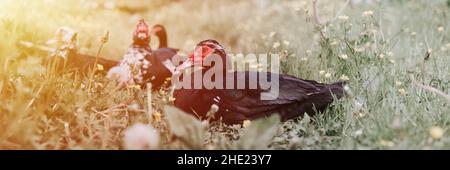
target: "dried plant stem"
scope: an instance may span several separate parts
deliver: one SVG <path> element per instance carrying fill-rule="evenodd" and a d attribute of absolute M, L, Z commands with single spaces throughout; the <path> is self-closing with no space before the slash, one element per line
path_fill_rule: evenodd
<path fill-rule="evenodd" d="M 321 19 L 318 14 L 317 4 L 318 0 L 313 0 L 313 13 L 316 23 L 322 25 L 323 23 L 321 20 Z"/>
<path fill-rule="evenodd" d="M 107 113 L 123 108 L 127 106 L 127 104 L 118 104 L 120 105 L 116 105 L 103 111 L 97 112 L 99 111 L 94 110 L 92 111 L 96 112 L 96 113 L 104 116 L 107 117 L 106 114 Z"/>
<path fill-rule="evenodd" d="M 47 52 L 48 53 L 54 51 L 55 49 L 45 46 L 41 45 L 37 45 L 31 42 L 27 41 L 20 41 L 18 44 L 23 47 L 25 47 L 31 49 L 33 48 L 43 52 Z"/>
<path fill-rule="evenodd" d="M 28 104 L 27 103 L 26 109 L 28 109 L 33 105 L 35 101 L 40 95 L 40 94 L 47 83 L 46 81 L 43 83 L 42 83 L 37 92 L 35 96 L 35 97 L 32 98 Z"/>
<path fill-rule="evenodd" d="M 101 52 L 103 48 L 104 44 L 102 43 L 99 48 L 96 55 L 94 65 L 93 67 L 95 68 L 93 68 L 94 72 L 97 70 L 98 59 Z"/>
<path fill-rule="evenodd" d="M 327 23 L 330 23 L 336 21 L 340 15 L 344 12 L 345 8 L 350 4 L 350 0 L 347 0 L 343 6 L 338 12 L 333 19 L 334 20 L 327 21 Z"/>
<path fill-rule="evenodd" d="M 115 93 L 123 88 L 125 88 L 125 85 L 120 85 L 116 87 L 106 95 L 106 97 L 110 97 Z"/>
<path fill-rule="evenodd" d="M 108 40 L 109 32 L 108 30 L 102 38 L 101 41 L 99 48 L 95 57 L 95 61 L 93 66 L 92 71 L 89 75 L 89 83 L 88 88 L 90 92 L 91 86 L 92 88 L 92 83 L 94 80 L 94 78 L 98 68 L 97 69 L 98 61 L 99 57 L 102 51 L 104 46 L 107 42 Z"/>
<path fill-rule="evenodd" d="M 135 99 L 131 99 L 125 102 L 111 107 L 103 111 L 97 112 L 99 111 L 93 110 L 93 111 L 99 114 L 103 114 L 116 110 L 124 108 L 131 104 L 134 100 Z"/>
<path fill-rule="evenodd" d="M 439 90 L 431 86 L 426 85 L 417 81 L 412 73 L 409 74 L 409 75 L 412 82 L 415 86 L 425 90 L 427 91 L 441 96 L 448 100 L 450 103 L 450 95 L 446 94 L 446 93 Z M 426 55 L 423 61 L 423 62 L 420 63 L 421 75 L 423 77 L 425 76 L 426 66 L 426 62 L 429 61 L 432 51 L 427 51 Z"/>
<path fill-rule="evenodd" d="M 175 135 L 172 135 L 171 140 L 172 141 L 178 140 L 179 141 L 184 144 L 189 148 L 192 149 L 194 149 L 199 148 L 194 145 L 196 144 L 193 144 L 188 140 L 183 137 Z"/>
<path fill-rule="evenodd" d="M 3 82 L 4 81 L 0 80 L 0 94 L 4 94 L 2 93 L 3 89 Z"/>
<path fill-rule="evenodd" d="M 333 22 L 338 19 L 338 18 L 343 12 L 350 2 L 350 0 L 347 0 L 342 8 L 341 8 L 333 19 L 334 20 L 327 21 L 323 21 L 320 17 L 318 13 L 318 9 L 317 6 L 318 0 L 314 0 L 312 1 L 313 5 L 313 13 L 314 19 L 316 22 L 316 24 L 320 26 L 329 24 L 329 23 Z M 325 33 L 324 33 L 322 29 L 319 29 L 319 32 L 322 38 L 322 39 L 326 39 Z"/>
<path fill-rule="evenodd" d="M 323 23 L 321 19 L 318 14 L 317 4 L 318 0 L 313 0 L 313 12 L 314 18 L 316 22 L 316 24 L 320 27 L 322 24 L 323 26 Z M 326 38 L 324 33 L 322 29 L 320 28 L 318 29 L 322 39 L 325 39 Z"/>
<path fill-rule="evenodd" d="M 426 85 L 422 83 L 417 82 L 412 74 L 410 74 L 410 78 L 412 82 L 415 86 L 430 92 L 433 93 L 434 93 L 443 97 L 448 100 L 449 103 L 450 101 L 450 96 L 443 92 L 433 87 Z"/>
<path fill-rule="evenodd" d="M 94 70 L 98 69 L 97 68 L 98 60 L 102 50 L 103 50 L 104 45 L 108 42 L 109 36 L 109 31 L 106 31 L 104 36 L 102 37 L 100 46 L 97 52 L 95 61 L 94 66 L 95 69 Z"/>
<path fill-rule="evenodd" d="M 152 89 L 152 85 L 151 83 L 147 83 L 147 110 L 148 108 L 147 113 L 149 117 L 149 122 L 153 122 L 153 116 L 152 112 L 153 114 L 152 101 L 152 95 L 151 91 Z"/>
<path fill-rule="evenodd" d="M 99 57 L 101 53 L 101 52 L 103 49 L 105 43 L 101 42 L 103 43 L 101 43 L 96 55 L 94 64 L 93 68 L 94 66 L 93 70 L 94 68 L 94 73 L 97 69 L 97 66 Z"/>

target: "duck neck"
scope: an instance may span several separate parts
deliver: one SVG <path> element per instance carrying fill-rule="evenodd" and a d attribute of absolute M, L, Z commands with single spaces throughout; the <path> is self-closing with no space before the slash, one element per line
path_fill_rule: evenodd
<path fill-rule="evenodd" d="M 159 31 L 158 31 L 155 33 L 159 40 L 159 48 L 167 48 L 168 46 L 168 38 L 166 29 L 162 26 L 160 25 L 156 26 L 159 27 Z"/>

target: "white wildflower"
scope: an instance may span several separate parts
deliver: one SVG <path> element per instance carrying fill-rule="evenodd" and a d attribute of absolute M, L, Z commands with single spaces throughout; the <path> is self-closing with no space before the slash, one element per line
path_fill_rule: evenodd
<path fill-rule="evenodd" d="M 360 53 L 365 51 L 367 49 L 365 47 L 361 47 L 359 48 L 355 48 L 355 52 L 360 52 Z"/>
<path fill-rule="evenodd" d="M 117 81 L 119 83 L 126 83 L 130 81 L 131 79 L 131 72 L 129 68 L 124 66 L 118 66 L 111 68 L 108 73 L 107 76 L 108 79 L 111 80 Z"/>
<path fill-rule="evenodd" d="M 389 147 L 393 147 L 395 144 L 391 141 L 381 140 L 380 143 L 382 146 Z"/>
<path fill-rule="evenodd" d="M 444 134 L 444 130 L 442 128 L 435 126 L 433 127 L 431 127 L 429 131 L 430 135 L 433 139 L 437 140 L 442 138 Z"/>
<path fill-rule="evenodd" d="M 312 54 L 312 51 L 311 50 L 307 50 L 306 52 L 306 56 L 307 54 L 308 56 Z"/>
<path fill-rule="evenodd" d="M 245 120 L 243 123 L 243 127 L 245 128 L 250 126 L 251 125 L 251 121 L 249 120 Z"/>
<path fill-rule="evenodd" d="M 390 51 L 386 53 L 388 57 L 393 57 L 394 55 L 394 53 Z"/>
<path fill-rule="evenodd" d="M 322 70 L 318 72 L 320 73 L 318 74 L 322 75 L 326 74 L 326 71 L 324 70 Z"/>
<path fill-rule="evenodd" d="M 344 54 L 338 57 L 342 59 L 344 60 L 347 60 L 348 59 L 348 55 Z"/>
<path fill-rule="evenodd" d="M 215 104 L 212 105 L 210 111 L 211 109 L 211 112 L 217 113 L 219 110 L 219 106 Z"/>
<path fill-rule="evenodd" d="M 345 75 L 343 75 L 339 78 L 344 81 L 348 81 L 349 79 L 349 77 Z"/>
<path fill-rule="evenodd" d="M 350 18 L 348 16 L 342 15 L 344 16 L 339 16 L 338 19 L 344 21 L 346 21 Z"/>
<path fill-rule="evenodd" d="M 136 124 L 129 128 L 125 131 L 124 141 L 124 145 L 125 149 L 132 150 L 140 150 L 153 149 L 157 149 L 159 144 L 159 140 L 160 138 L 158 133 L 152 126 L 143 124 Z"/>
<path fill-rule="evenodd" d="M 280 42 L 276 42 L 273 44 L 273 48 L 277 48 L 280 47 L 281 43 L 280 45 Z"/>
<path fill-rule="evenodd" d="M 269 37 L 272 37 L 276 35 L 276 32 L 270 32 Z"/>
<path fill-rule="evenodd" d="M 400 89 L 398 90 L 401 96 L 406 96 L 407 94 L 406 90 L 402 88 L 403 89 Z"/>
<path fill-rule="evenodd" d="M 375 13 L 372 11 L 367 11 L 363 12 L 362 16 L 364 17 L 368 17 L 373 15 Z"/>

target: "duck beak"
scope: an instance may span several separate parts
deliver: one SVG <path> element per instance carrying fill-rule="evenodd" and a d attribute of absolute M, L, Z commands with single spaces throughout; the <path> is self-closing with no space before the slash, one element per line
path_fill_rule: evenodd
<path fill-rule="evenodd" d="M 139 33 L 138 36 L 139 39 L 146 39 L 147 38 L 147 34 L 143 33 Z"/>

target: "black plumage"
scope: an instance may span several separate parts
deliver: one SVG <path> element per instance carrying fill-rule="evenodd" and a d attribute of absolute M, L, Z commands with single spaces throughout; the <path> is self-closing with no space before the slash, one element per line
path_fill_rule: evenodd
<path fill-rule="evenodd" d="M 232 77 L 236 85 L 239 75 L 243 74 L 245 78 L 247 86 L 243 89 L 216 89 L 218 88 L 208 89 L 204 88 L 198 89 L 191 89 L 179 88 L 174 92 L 175 102 L 175 106 L 187 112 L 198 116 L 205 119 L 213 104 L 219 108 L 214 118 L 215 120 L 222 119 L 225 123 L 232 124 L 236 124 L 241 123 L 246 120 L 253 120 L 259 118 L 266 117 L 272 114 L 279 114 L 283 120 L 287 120 L 301 116 L 305 113 L 312 114 L 325 110 L 334 100 L 344 96 L 344 83 L 340 82 L 332 84 L 323 84 L 315 81 L 302 79 L 287 75 L 272 73 L 258 73 L 268 77 L 269 83 L 272 78 L 278 77 L 279 81 L 279 95 L 273 100 L 261 100 L 261 94 L 267 92 L 271 89 L 264 89 L 268 84 L 259 84 L 257 88 L 250 88 L 248 84 L 250 80 L 260 80 L 249 78 L 252 72 L 229 72 L 224 81 L 224 88 L 227 81 Z M 200 47 L 222 47 L 215 41 L 208 40 L 203 42 L 198 45 Z M 214 53 L 227 58 L 223 49 L 214 49 Z M 205 69 L 199 71 L 205 73 Z"/>
<path fill-rule="evenodd" d="M 166 28 L 163 25 L 159 24 L 155 24 L 152 29 L 152 33 L 157 36 L 159 41 L 159 45 L 158 49 L 163 48 L 168 48 L 168 36 Z"/>
<path fill-rule="evenodd" d="M 94 56 L 84 54 L 76 53 L 75 52 L 70 54 L 69 53 L 68 58 L 66 64 L 66 68 L 72 68 L 77 70 L 81 72 L 82 73 L 87 73 L 93 69 L 94 67 L 98 67 L 94 64 L 102 65 L 104 70 L 108 70 L 117 65 L 118 61 L 103 58 L 99 57 L 96 60 L 96 57 Z"/>
<path fill-rule="evenodd" d="M 45 60 L 45 65 L 56 64 L 56 69 L 59 71 L 76 71 L 84 75 L 91 71 L 95 67 L 97 67 L 96 64 L 102 65 L 106 71 L 118 65 L 119 61 L 108 59 L 103 58 L 85 54 L 78 53 L 78 49 L 74 42 L 59 42 L 62 43 L 61 47 L 53 48 L 41 45 L 37 45 L 30 42 L 22 41 L 18 43 L 20 48 L 25 48 L 24 52 L 25 51 L 29 51 L 44 56 L 50 54 L 49 59 Z M 76 34 L 72 38 L 75 42 L 76 38 Z"/>
<path fill-rule="evenodd" d="M 171 78 L 172 74 L 173 71 L 164 64 L 168 62 L 172 62 L 171 60 L 177 53 L 177 51 L 167 48 L 161 48 L 163 49 L 158 49 L 153 51 L 151 55 L 146 58 L 148 61 L 152 63 L 152 65 L 146 70 L 146 74 L 143 75 L 145 81 L 151 83 L 153 89 L 159 89 L 168 82 L 167 86 L 168 85 L 170 85 L 170 81 L 167 81 L 168 78 Z"/>
<path fill-rule="evenodd" d="M 217 105 L 219 109 L 214 118 L 218 119 L 222 118 L 224 122 L 231 124 L 236 124 L 241 123 L 246 120 L 252 120 L 268 116 L 276 113 L 280 115 L 283 120 L 286 120 L 298 117 L 305 113 L 312 114 L 323 111 L 336 99 L 344 97 L 343 82 L 331 84 L 324 84 L 309 80 L 302 79 L 287 75 L 276 75 L 279 79 L 279 96 L 274 100 L 261 100 L 261 94 L 269 92 L 269 89 L 264 89 L 259 86 L 255 89 L 252 89 L 247 86 L 245 89 L 204 89 L 184 89 L 176 90 L 174 94 L 175 99 L 175 106 L 185 111 L 199 116 L 205 119 L 209 110 L 210 111 L 212 105 Z M 233 77 L 236 81 L 239 74 L 246 74 L 245 79 L 249 81 L 249 72 L 233 72 L 231 76 L 227 77 Z M 274 73 L 264 73 L 269 79 L 275 75 Z"/>
<path fill-rule="evenodd" d="M 179 50 L 177 49 L 168 47 L 168 37 L 166 29 L 163 25 L 157 24 L 153 26 L 152 33 L 158 37 L 159 43 L 159 47 L 153 51 L 151 55 L 147 58 L 152 64 L 152 66 L 148 68 L 147 74 L 143 76 L 148 82 L 152 83 L 152 87 L 155 89 L 159 89 L 163 85 L 170 85 L 170 81 L 166 80 L 171 77 L 173 73 L 173 68 L 168 66 L 167 64 L 172 64 L 172 60 L 177 54 Z"/>

